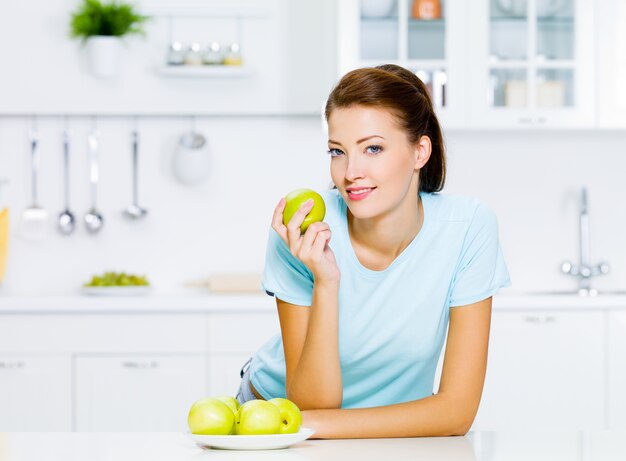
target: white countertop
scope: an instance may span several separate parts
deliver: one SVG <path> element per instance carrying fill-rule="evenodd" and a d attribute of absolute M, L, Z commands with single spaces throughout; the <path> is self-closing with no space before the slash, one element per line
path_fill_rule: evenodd
<path fill-rule="evenodd" d="M 0 294 L 0 314 L 31 313 L 120 313 L 126 312 L 179 313 L 231 312 L 254 312 L 275 311 L 274 298 L 262 293 L 205 294 L 191 294 L 167 295 L 151 294 L 143 296 L 91 296 L 83 295 L 25 296 Z M 595 296 L 580 296 L 573 294 L 531 294 L 504 290 L 502 294 L 495 295 L 493 303 L 493 310 L 543 309 L 557 310 L 626 309 L 626 294 L 602 294 Z"/>
<path fill-rule="evenodd" d="M 614 461 L 626 459 L 626 431 L 604 432 L 549 432 L 537 433 L 471 432 L 468 436 L 458 437 L 346 440 L 308 440 L 283 450 L 253 451 L 236 451 L 216 450 L 199 447 L 184 433 L 0 433 L 0 461 L 144 461 L 198 461 L 202 460 L 229 461 L 247 460 L 256 461 L 272 460 L 315 461 L 351 460 L 368 461 L 390 460 L 395 461 L 413 460 L 444 461 L 510 461 L 521 460 L 544 461 Z"/>

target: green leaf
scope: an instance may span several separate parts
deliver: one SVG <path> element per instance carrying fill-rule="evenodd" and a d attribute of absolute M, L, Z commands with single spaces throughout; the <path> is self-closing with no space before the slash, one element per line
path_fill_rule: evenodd
<path fill-rule="evenodd" d="M 83 3 L 71 14 L 70 29 L 70 37 L 86 39 L 92 36 L 115 36 L 120 37 L 131 34 L 135 34 L 146 35 L 143 26 L 150 17 L 139 14 L 131 4 L 120 2 L 114 0 L 108 3 L 104 3 L 100 0 L 83 0 Z"/>

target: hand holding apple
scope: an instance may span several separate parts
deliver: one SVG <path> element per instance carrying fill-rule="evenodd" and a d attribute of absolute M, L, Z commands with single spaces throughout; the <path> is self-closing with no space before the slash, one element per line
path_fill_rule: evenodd
<path fill-rule="evenodd" d="M 295 190 L 285 196 L 285 207 L 283 213 L 283 223 L 286 227 L 295 215 L 297 220 L 303 219 L 300 226 L 301 234 L 305 233 L 310 224 L 324 220 L 326 209 L 325 202 L 320 194 L 313 190 L 304 188 Z M 314 200 L 309 212 L 302 218 L 305 208 L 301 206 L 310 200 Z M 296 215 L 299 209 L 301 212 Z"/>

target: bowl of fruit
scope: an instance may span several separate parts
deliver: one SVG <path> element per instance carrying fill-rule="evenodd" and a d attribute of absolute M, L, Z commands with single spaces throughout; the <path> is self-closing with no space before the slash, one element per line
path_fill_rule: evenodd
<path fill-rule="evenodd" d="M 295 403 L 285 398 L 275 398 L 268 400 L 251 400 L 240 405 L 234 397 L 226 396 L 202 398 L 193 404 L 188 415 L 189 436 L 200 446 L 225 450 L 257 450 L 285 448 L 303 441 L 312 436 L 315 432 L 309 428 L 302 427 L 302 414 Z"/>
<path fill-rule="evenodd" d="M 93 275 L 88 283 L 83 284 L 81 290 L 82 294 L 100 296 L 129 296 L 144 295 L 150 293 L 151 287 L 145 275 L 139 275 L 122 272 L 107 271 L 99 275 Z"/>

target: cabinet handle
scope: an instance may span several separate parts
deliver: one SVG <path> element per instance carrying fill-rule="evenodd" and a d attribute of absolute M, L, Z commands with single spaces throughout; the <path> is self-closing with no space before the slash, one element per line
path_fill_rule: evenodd
<path fill-rule="evenodd" d="M 555 323 L 557 318 L 551 315 L 528 315 L 523 319 L 528 323 L 537 323 L 535 324 L 542 323 L 542 324 L 549 323 Z"/>
<path fill-rule="evenodd" d="M 154 361 L 147 361 L 143 362 L 137 361 L 125 361 L 121 364 L 123 368 L 140 369 L 154 369 L 159 367 L 159 366 L 158 362 Z"/>
<path fill-rule="evenodd" d="M 532 118 L 530 117 L 520 117 L 519 120 L 520 123 L 524 124 L 528 124 L 532 123 Z"/>
<path fill-rule="evenodd" d="M 537 120 L 538 123 L 542 124 L 546 123 L 547 120 L 546 117 L 539 117 Z"/>
<path fill-rule="evenodd" d="M 0 369 L 17 369 L 24 368 L 26 364 L 22 361 L 0 361 Z"/>

